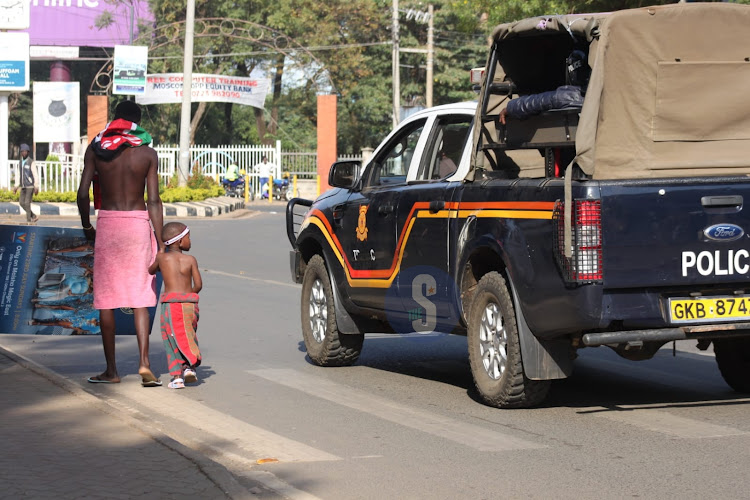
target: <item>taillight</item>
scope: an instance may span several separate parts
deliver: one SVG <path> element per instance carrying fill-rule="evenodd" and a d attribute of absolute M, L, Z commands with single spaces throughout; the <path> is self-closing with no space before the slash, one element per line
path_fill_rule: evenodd
<path fill-rule="evenodd" d="M 564 203 L 558 201 L 553 212 L 553 219 L 555 226 L 553 233 L 556 259 L 563 273 L 565 280 L 569 282 L 580 283 L 600 282 L 603 278 L 602 258 L 601 215 L 601 200 L 574 200 L 574 211 L 572 219 L 572 231 L 571 254 L 569 258 L 565 256 L 564 247 Z"/>

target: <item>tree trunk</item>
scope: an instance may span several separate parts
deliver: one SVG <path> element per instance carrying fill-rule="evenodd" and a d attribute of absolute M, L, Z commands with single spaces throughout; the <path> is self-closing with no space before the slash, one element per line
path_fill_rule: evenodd
<path fill-rule="evenodd" d="M 189 144 L 194 146 L 195 140 L 195 136 L 200 122 L 207 108 L 207 102 L 200 102 L 196 111 L 191 121 L 190 128 L 190 135 Z"/>

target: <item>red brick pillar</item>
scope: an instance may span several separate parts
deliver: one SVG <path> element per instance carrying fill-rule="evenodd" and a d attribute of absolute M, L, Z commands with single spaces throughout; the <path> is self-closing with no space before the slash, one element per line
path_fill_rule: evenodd
<path fill-rule="evenodd" d="M 104 129 L 108 121 L 108 96 L 104 95 L 89 95 L 87 98 L 87 139 L 89 144 L 99 132 Z"/>
<path fill-rule="evenodd" d="M 320 179 L 320 192 L 322 193 L 329 189 L 328 180 L 328 176 L 331 165 L 337 160 L 337 95 L 318 95 L 317 100 L 317 170 Z"/>

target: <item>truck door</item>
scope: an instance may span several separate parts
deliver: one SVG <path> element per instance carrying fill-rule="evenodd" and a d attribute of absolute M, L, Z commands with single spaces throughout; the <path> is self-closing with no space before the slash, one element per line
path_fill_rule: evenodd
<path fill-rule="evenodd" d="M 391 301 L 385 301 L 386 293 L 393 283 L 397 272 L 399 237 L 397 227 L 397 211 L 399 196 L 406 185 L 407 173 L 413 161 L 418 161 L 417 149 L 420 145 L 419 140 L 424 129 L 426 118 L 404 124 L 376 153 L 364 172 L 358 190 L 353 191 L 345 203 L 334 208 L 334 230 L 342 246 L 351 300 L 359 306 L 388 309 Z"/>
<path fill-rule="evenodd" d="M 398 291 L 406 317 L 399 326 L 398 330 L 404 333 L 412 332 L 451 331 L 458 323 L 458 317 L 455 281 L 450 275 L 450 235 L 449 226 L 456 213 L 452 208 L 453 193 L 461 182 L 456 172 L 463 159 L 468 162 L 468 155 L 464 155 L 470 132 L 473 115 L 457 113 L 437 116 L 431 125 L 424 151 L 419 163 L 413 163 L 406 187 L 400 192 L 397 227 L 403 241 L 403 250 L 398 279 Z"/>

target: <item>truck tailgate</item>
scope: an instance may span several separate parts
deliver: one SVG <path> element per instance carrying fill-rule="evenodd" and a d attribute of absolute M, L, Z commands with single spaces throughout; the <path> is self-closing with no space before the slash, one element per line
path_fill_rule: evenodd
<path fill-rule="evenodd" d="M 705 285 L 735 285 L 750 282 L 750 207 L 744 207 L 745 202 L 750 203 L 750 180 L 735 178 L 699 179 L 695 178 L 637 182 L 601 181 L 601 209 L 604 288 L 680 287 L 699 287 L 705 289 Z"/>

